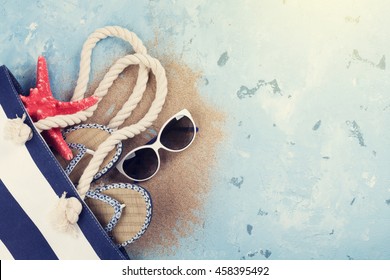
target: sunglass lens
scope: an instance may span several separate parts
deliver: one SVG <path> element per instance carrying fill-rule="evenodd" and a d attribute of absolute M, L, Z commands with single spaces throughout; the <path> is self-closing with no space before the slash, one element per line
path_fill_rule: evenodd
<path fill-rule="evenodd" d="M 160 140 L 162 144 L 167 148 L 173 150 L 181 150 L 185 148 L 190 144 L 193 139 L 195 135 L 195 128 L 193 123 L 189 117 L 185 116 L 178 116 L 170 121 L 164 128 L 161 134 Z"/>
<path fill-rule="evenodd" d="M 144 180 L 150 177 L 155 173 L 158 168 L 158 160 L 156 152 L 150 148 L 144 148 L 139 150 L 138 150 L 129 155 L 127 159 L 123 163 L 123 171 L 131 178 L 138 180 Z"/>

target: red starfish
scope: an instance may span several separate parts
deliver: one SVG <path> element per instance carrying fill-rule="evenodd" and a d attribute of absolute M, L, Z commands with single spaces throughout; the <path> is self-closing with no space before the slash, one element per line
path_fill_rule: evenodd
<path fill-rule="evenodd" d="M 45 58 L 39 55 L 37 67 L 37 84 L 36 88 L 30 90 L 30 96 L 20 96 L 22 101 L 24 104 L 28 113 L 34 121 L 37 121 L 51 116 L 72 114 L 86 109 L 97 103 L 98 99 L 94 96 L 88 97 L 78 101 L 68 102 L 63 102 L 58 100 L 53 97 L 50 86 L 48 70 Z M 72 152 L 62 136 L 60 128 L 52 128 L 52 129 L 42 132 L 43 136 L 49 145 L 54 147 L 64 159 L 69 160 L 73 158 Z"/>

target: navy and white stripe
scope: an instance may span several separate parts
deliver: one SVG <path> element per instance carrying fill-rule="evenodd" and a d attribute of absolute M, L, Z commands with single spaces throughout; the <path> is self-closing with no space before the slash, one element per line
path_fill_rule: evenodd
<path fill-rule="evenodd" d="M 75 188 L 58 163 L 43 139 L 35 129 L 29 116 L 24 122 L 33 129 L 34 137 L 23 145 L 17 145 L 10 141 L 5 140 L 2 134 L 0 138 L 0 258 L 8 256 L 17 259 L 126 259 L 125 255 L 118 249 L 105 232 L 84 202 L 83 203 L 83 210 L 78 221 L 79 233 L 77 237 L 54 230 L 50 224 L 50 212 L 55 206 L 59 197 L 65 191 L 71 196 L 76 197 L 80 199 Z M 6 67 L 2 66 L 0 70 L 0 130 L 3 135 L 4 125 L 8 118 L 20 117 L 26 112 L 18 96 L 21 89 Z"/>

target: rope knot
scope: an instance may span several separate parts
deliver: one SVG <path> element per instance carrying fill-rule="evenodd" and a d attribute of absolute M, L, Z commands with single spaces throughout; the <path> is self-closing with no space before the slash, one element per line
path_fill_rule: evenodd
<path fill-rule="evenodd" d="M 17 117 L 14 119 L 9 119 L 6 123 L 6 124 L 4 128 L 4 133 L 5 139 L 9 139 L 16 143 L 17 144 L 19 144 L 23 145 L 23 144 L 31 139 L 33 135 L 32 130 L 28 125 L 24 123 L 24 122 L 26 118 L 26 114 L 24 113 L 22 117 L 22 118 Z"/>
<path fill-rule="evenodd" d="M 82 204 L 77 198 L 73 197 L 66 198 L 66 192 L 64 192 L 60 198 L 56 207 L 53 219 L 54 224 L 59 231 L 66 232 L 72 232 L 75 234 L 77 229 L 76 227 L 79 216 L 82 210 Z"/>

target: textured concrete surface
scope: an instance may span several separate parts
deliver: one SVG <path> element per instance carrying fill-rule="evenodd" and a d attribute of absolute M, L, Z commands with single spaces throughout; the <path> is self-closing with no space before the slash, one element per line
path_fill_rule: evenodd
<path fill-rule="evenodd" d="M 158 33 L 158 46 L 150 53 L 157 54 L 169 49 L 189 65 L 203 73 L 199 89 L 209 102 L 228 115 L 225 129 L 228 133 L 217 154 L 218 163 L 212 179 L 213 187 L 206 208 L 207 216 L 203 228 L 183 240 L 170 258 L 201 259 L 390 259 L 390 153 L 389 149 L 390 85 L 388 64 L 390 38 L 387 33 L 390 3 L 384 0 L 358 1 L 263 0 L 259 1 L 96 1 L 80 4 L 76 1 L 14 1 L 0 0 L 0 64 L 7 64 L 26 89 L 33 85 L 37 55 L 43 54 L 49 59 L 53 90 L 60 98 L 67 98 L 76 81 L 81 45 L 90 32 L 106 25 L 121 25 L 134 31 L 146 42 L 152 42 Z M 104 42 L 94 55 L 102 58 L 94 63 L 93 69 L 102 69 L 129 49 L 120 42 Z M 165 257 L 151 254 L 143 257 L 151 259 Z"/>

